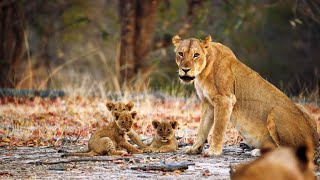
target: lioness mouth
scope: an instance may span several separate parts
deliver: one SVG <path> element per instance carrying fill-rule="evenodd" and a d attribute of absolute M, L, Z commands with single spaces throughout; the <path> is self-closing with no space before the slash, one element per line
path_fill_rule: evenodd
<path fill-rule="evenodd" d="M 195 79 L 195 77 L 185 76 L 179 76 L 181 80 L 186 81 L 184 82 L 189 82 Z"/>

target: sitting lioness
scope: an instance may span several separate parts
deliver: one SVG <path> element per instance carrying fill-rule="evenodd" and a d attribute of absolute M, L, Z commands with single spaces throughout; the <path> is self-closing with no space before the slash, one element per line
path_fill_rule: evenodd
<path fill-rule="evenodd" d="M 211 35 L 202 40 L 192 38 L 182 40 L 179 36 L 174 36 L 172 40 L 175 47 L 176 56 L 175 60 L 179 68 L 178 73 L 180 80 L 184 83 L 194 83 L 197 94 L 201 101 L 202 105 L 201 119 L 196 141 L 193 146 L 185 151 L 189 154 L 201 153 L 203 145 L 206 140 L 211 128 L 213 137 L 209 148 L 204 152 L 209 156 L 221 154 L 224 137 L 228 122 L 231 121 L 244 139 L 252 148 L 259 148 L 263 142 L 270 141 L 276 145 L 298 146 L 303 143 L 304 139 L 308 137 L 312 137 L 314 145 L 318 143 L 319 139 L 316 128 L 316 122 L 294 104 L 289 98 L 274 86 L 265 80 L 257 73 L 239 61 L 230 49 L 222 44 L 211 41 Z"/>
<path fill-rule="evenodd" d="M 125 135 L 130 132 L 133 122 L 137 114 L 135 111 L 131 112 L 124 111 L 120 112 L 114 111 L 113 116 L 115 117 L 115 121 L 111 122 L 110 124 L 103 127 L 97 130 L 91 137 L 88 144 L 88 150 L 84 152 L 67 153 L 62 156 L 86 156 L 109 155 L 124 155 L 128 152 L 118 150 L 121 149 L 126 149 L 130 153 L 136 154 L 137 153 L 142 153 L 142 150 L 137 149 L 132 145 L 125 140 Z"/>
<path fill-rule="evenodd" d="M 240 166 L 236 168 L 235 172 L 231 173 L 231 179 L 236 180 L 268 180 L 273 179 L 282 180 L 315 180 L 316 178 L 313 171 L 314 169 L 313 159 L 312 161 L 314 147 L 311 141 L 310 141 L 305 144 L 295 148 L 282 147 L 276 148 L 273 144 L 268 144 L 262 147 L 261 151 L 262 155 L 255 160 L 249 163 Z"/>
<path fill-rule="evenodd" d="M 143 150 L 145 152 L 161 152 L 159 153 L 168 152 L 173 152 L 177 150 L 178 148 L 178 142 L 176 138 L 175 137 L 175 130 L 178 126 L 178 123 L 175 121 L 159 121 L 155 120 L 151 122 L 153 126 L 156 131 L 156 134 L 153 140 L 150 145 L 150 146 Z"/>

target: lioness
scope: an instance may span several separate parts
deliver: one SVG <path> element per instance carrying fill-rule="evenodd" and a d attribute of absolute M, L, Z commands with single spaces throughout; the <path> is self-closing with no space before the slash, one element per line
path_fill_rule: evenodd
<path fill-rule="evenodd" d="M 91 137 L 88 144 L 88 150 L 84 152 L 67 153 L 62 156 L 85 156 L 108 155 L 123 155 L 128 152 L 117 150 L 122 148 L 127 150 L 130 153 L 142 153 L 142 150 L 137 149 L 126 140 L 125 137 L 126 134 L 131 131 L 132 124 L 137 114 L 135 111 L 131 112 L 124 111 L 120 112 L 114 111 L 113 114 L 116 120 L 107 125 L 97 130 Z"/>
<path fill-rule="evenodd" d="M 177 121 L 159 121 L 155 120 L 153 121 L 152 122 L 153 127 L 156 131 L 156 134 L 153 140 L 150 145 L 150 146 L 143 150 L 145 152 L 162 152 L 160 153 L 167 152 L 173 152 L 177 150 L 178 148 L 178 142 L 175 137 L 175 130 L 178 126 L 178 125 Z"/>
<path fill-rule="evenodd" d="M 174 36 L 172 40 L 175 47 L 176 56 L 175 60 L 179 68 L 178 73 L 180 80 L 184 83 L 194 83 L 197 94 L 202 103 L 202 110 L 200 123 L 195 144 L 185 152 L 192 154 L 201 153 L 203 145 L 207 137 L 212 126 L 213 136 L 210 147 L 204 152 L 209 156 L 222 154 L 222 147 L 227 124 L 230 120 L 237 129 L 247 143 L 253 148 L 259 148 L 264 141 L 270 141 L 277 145 L 299 146 L 306 137 L 312 137 L 314 144 L 317 144 L 319 139 L 317 133 L 315 121 L 301 110 L 284 94 L 274 86 L 265 80 L 257 73 L 239 61 L 230 49 L 222 44 L 211 41 L 211 36 L 206 37 L 204 41 L 192 38 L 182 40 L 179 36 Z"/>
<path fill-rule="evenodd" d="M 288 180 L 286 179 L 305 180 L 315 180 L 316 178 L 313 171 L 314 165 L 312 160 L 314 147 L 311 141 L 307 141 L 307 143 L 296 148 L 281 147 L 277 148 L 272 144 L 267 144 L 263 146 L 261 150 L 262 154 L 259 158 L 245 165 L 241 165 L 236 169 L 234 173 L 231 173 L 231 179 L 236 180 L 252 180 L 261 179 L 259 180 L 267 179 L 265 180 L 274 179 L 281 179 Z"/>
<path fill-rule="evenodd" d="M 117 102 L 108 101 L 106 104 L 107 109 L 112 112 L 118 111 L 117 112 L 127 111 L 131 111 L 133 109 L 134 105 L 134 103 L 130 101 L 131 102 L 126 103 L 122 102 L 121 101 Z M 133 130 L 131 130 L 128 134 L 127 132 L 128 137 L 133 141 L 133 143 L 137 144 L 139 147 L 140 148 L 145 148 L 146 146 L 140 139 L 138 134 Z"/>

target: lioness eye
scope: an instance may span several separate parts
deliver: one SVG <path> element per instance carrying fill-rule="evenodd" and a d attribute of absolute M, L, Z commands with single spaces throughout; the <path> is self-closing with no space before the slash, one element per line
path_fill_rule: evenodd
<path fill-rule="evenodd" d="M 161 132 L 162 132 L 162 129 L 158 130 Z"/>
<path fill-rule="evenodd" d="M 123 110 L 126 110 L 124 107 Z"/>
<path fill-rule="evenodd" d="M 178 52 L 178 54 L 182 57 L 183 57 L 183 53 L 182 52 Z"/>
<path fill-rule="evenodd" d="M 122 124 L 124 124 L 124 121 L 122 121 Z"/>
<path fill-rule="evenodd" d="M 199 57 L 200 54 L 199 53 L 195 53 L 194 56 L 194 58 Z"/>
<path fill-rule="evenodd" d="M 117 111 L 117 108 L 113 109 Z"/>

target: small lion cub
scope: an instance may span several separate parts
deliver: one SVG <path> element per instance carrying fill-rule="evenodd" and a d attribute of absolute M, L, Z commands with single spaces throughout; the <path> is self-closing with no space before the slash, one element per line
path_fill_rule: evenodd
<path fill-rule="evenodd" d="M 167 152 L 173 152 L 177 150 L 178 148 L 178 142 L 175 137 L 175 129 L 177 129 L 178 125 L 177 121 L 159 121 L 155 120 L 153 121 L 152 122 L 153 128 L 156 129 L 156 134 L 149 147 L 145 148 L 143 152 L 162 152 L 160 153 Z"/>
<path fill-rule="evenodd" d="M 262 155 L 260 157 L 253 161 L 235 168 L 235 173 L 231 168 L 231 180 L 252 180 L 261 179 L 259 180 L 279 179 L 288 180 L 286 179 L 305 180 L 315 180 L 316 178 L 313 171 L 314 169 L 313 159 L 314 149 L 313 144 L 311 139 L 304 144 L 296 148 L 284 147 L 279 147 L 277 148 L 271 143 L 264 144 L 261 150 Z"/>
<path fill-rule="evenodd" d="M 109 124 L 97 130 L 91 137 L 88 144 L 88 150 L 84 152 L 67 153 L 62 156 L 86 156 L 109 155 L 124 155 L 128 152 L 118 150 L 121 149 L 126 149 L 130 153 L 137 154 L 143 151 L 136 148 L 128 142 L 125 137 L 131 130 L 133 122 L 137 114 L 135 111 L 131 112 L 125 111 L 121 112 L 116 111 L 112 112 L 112 113 L 116 120 Z"/>

